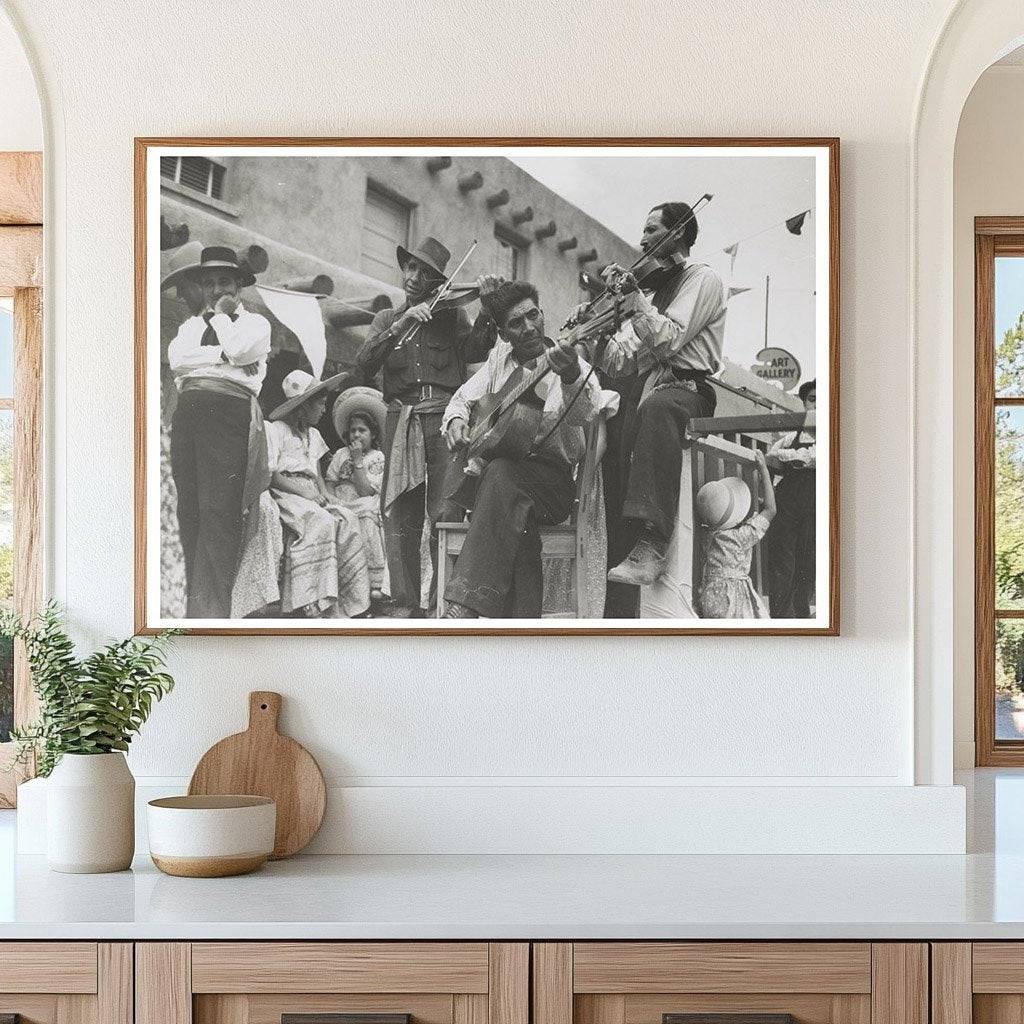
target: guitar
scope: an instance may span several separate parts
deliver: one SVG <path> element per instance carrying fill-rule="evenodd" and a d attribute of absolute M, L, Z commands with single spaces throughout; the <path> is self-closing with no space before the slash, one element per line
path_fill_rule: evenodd
<path fill-rule="evenodd" d="M 539 355 L 535 368 L 517 366 L 497 391 L 486 395 L 475 403 L 468 426 L 468 438 L 466 446 L 454 455 L 448 478 L 449 497 L 456 495 L 469 478 L 478 479 L 488 462 L 500 457 L 519 459 L 527 457 L 534 450 L 542 422 L 545 400 L 536 390 L 538 384 L 552 369 L 547 351 Z M 583 323 L 562 329 L 559 340 L 571 344 L 596 336 L 607 338 L 632 310 L 634 303 L 628 299 L 617 302 L 616 306 Z"/>

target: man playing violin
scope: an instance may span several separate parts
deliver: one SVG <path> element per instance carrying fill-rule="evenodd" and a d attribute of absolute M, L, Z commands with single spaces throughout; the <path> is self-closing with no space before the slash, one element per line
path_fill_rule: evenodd
<path fill-rule="evenodd" d="M 382 391 L 388 406 L 385 428 L 385 467 L 381 501 L 392 597 L 399 604 L 411 608 L 413 616 L 421 616 L 421 543 L 425 517 L 431 528 L 430 550 L 436 576 L 436 535 L 432 532 L 443 508 L 445 472 L 450 458 L 440 433 L 442 413 L 451 397 L 466 378 L 466 364 L 484 359 L 494 339 L 489 330 L 474 328 L 464 308 L 430 309 L 430 300 L 445 281 L 445 270 L 452 254 L 436 239 L 428 236 L 415 248 L 396 247 L 406 300 L 399 308 L 380 310 L 373 319 L 368 337 L 357 356 L 357 365 L 368 383 L 382 371 Z M 483 278 L 481 290 L 494 289 L 498 279 Z"/>
<path fill-rule="evenodd" d="M 640 245 L 644 254 L 656 251 L 661 265 L 652 274 L 645 274 L 641 290 L 633 274 L 614 264 L 604 271 L 610 286 L 633 295 L 634 304 L 627 323 L 609 340 L 600 367 L 612 375 L 638 374 L 625 405 L 622 435 L 622 534 L 610 548 L 608 581 L 636 586 L 653 584 L 665 570 L 667 546 L 674 530 L 679 509 L 680 474 L 690 418 L 713 416 L 716 400 L 708 378 L 721 367 L 726 309 L 722 279 L 708 266 L 688 260 L 699 229 L 690 205 L 680 202 L 663 203 L 649 211 Z M 668 244 L 662 242 L 670 232 L 678 236 Z M 683 514 L 693 515 L 688 504 Z"/>
<path fill-rule="evenodd" d="M 545 338 L 544 317 L 536 288 L 525 281 L 506 282 L 482 300 L 498 327 L 499 339 L 489 354 L 486 364 L 455 393 L 445 410 L 442 426 L 448 446 L 455 452 L 467 446 L 474 408 L 485 396 L 498 394 L 517 368 L 533 369 L 544 356 L 551 371 L 542 377 L 523 401 L 536 401 L 541 408 L 529 453 L 523 458 L 496 457 L 485 465 L 472 501 L 472 516 L 466 538 L 445 591 L 446 618 L 507 617 L 539 618 L 544 604 L 539 525 L 563 522 L 569 515 L 575 495 L 573 470 L 584 454 L 584 426 L 596 415 L 603 402 L 602 392 L 588 367 L 568 342 L 554 344 Z"/>

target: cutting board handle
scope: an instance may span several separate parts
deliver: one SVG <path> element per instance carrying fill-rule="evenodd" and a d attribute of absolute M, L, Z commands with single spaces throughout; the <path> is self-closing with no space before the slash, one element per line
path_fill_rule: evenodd
<path fill-rule="evenodd" d="M 248 731 L 253 732 L 277 732 L 282 700 L 281 694 L 271 691 L 252 691 L 249 696 L 249 722 Z"/>

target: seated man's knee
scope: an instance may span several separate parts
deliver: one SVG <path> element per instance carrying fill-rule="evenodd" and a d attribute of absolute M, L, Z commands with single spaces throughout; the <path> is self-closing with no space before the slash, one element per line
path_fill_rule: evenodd
<path fill-rule="evenodd" d="M 514 459 L 500 457 L 489 462 L 484 469 L 480 485 L 486 483 L 491 486 L 515 478 L 517 474 L 517 465 Z"/>

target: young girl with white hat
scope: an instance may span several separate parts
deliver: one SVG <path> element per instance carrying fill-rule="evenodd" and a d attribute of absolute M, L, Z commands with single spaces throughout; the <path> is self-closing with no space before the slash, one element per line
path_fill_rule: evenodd
<path fill-rule="evenodd" d="M 763 495 L 763 508 L 752 515 L 752 497 L 748 485 L 738 477 L 727 477 L 704 484 L 697 493 L 694 505 L 695 517 L 708 533 L 702 578 L 697 593 L 698 612 L 704 618 L 727 619 L 770 618 L 769 612 L 749 577 L 753 550 L 764 536 L 776 512 L 774 488 L 763 454 L 758 450 L 756 459 Z"/>

